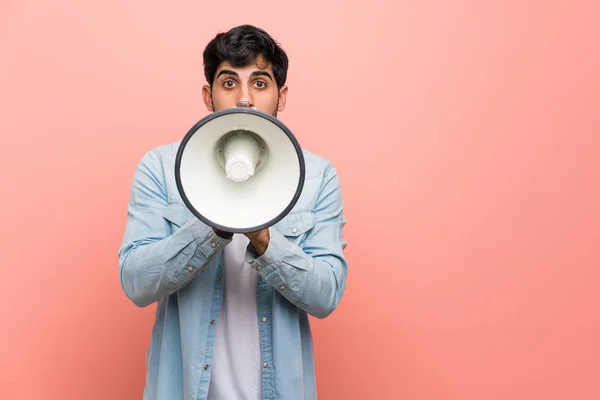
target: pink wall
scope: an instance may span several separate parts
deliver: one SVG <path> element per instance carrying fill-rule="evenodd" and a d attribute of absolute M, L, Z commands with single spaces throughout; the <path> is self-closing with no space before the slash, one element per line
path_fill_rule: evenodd
<path fill-rule="evenodd" d="M 360 6 L 347 1 L 262 2 L 136 1 L 75 1 L 3 0 L 0 4 L 0 112 L 2 191 L 2 277 L 0 328 L 0 399 L 141 399 L 145 355 L 154 308 L 138 309 L 126 300 L 120 289 L 116 256 L 125 220 L 125 209 L 132 173 L 141 155 L 149 148 L 179 139 L 206 112 L 201 99 L 203 45 L 217 32 L 247 21 L 264 27 L 283 43 L 291 58 L 289 106 L 281 116 L 305 147 L 331 159 L 340 171 L 347 205 L 350 270 L 347 292 L 339 309 L 327 321 L 314 321 L 319 391 L 322 399 L 461 399 L 600 399 L 599 369 L 600 347 L 600 104 L 598 3 L 593 1 L 370 1 Z"/>

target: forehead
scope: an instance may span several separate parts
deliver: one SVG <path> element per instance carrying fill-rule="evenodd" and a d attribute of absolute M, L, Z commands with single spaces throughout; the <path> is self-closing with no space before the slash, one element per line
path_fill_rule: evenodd
<path fill-rule="evenodd" d="M 253 62 L 245 66 L 239 67 L 233 66 L 230 62 L 226 61 L 221 62 L 216 71 L 216 75 L 222 70 L 230 70 L 236 72 L 241 76 L 245 76 L 249 75 L 253 72 L 258 71 L 262 71 L 272 73 L 272 64 L 266 61 L 260 56 Z"/>

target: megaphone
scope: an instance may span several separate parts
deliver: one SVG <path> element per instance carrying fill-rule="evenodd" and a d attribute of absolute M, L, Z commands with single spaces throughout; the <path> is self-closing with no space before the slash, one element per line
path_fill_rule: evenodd
<path fill-rule="evenodd" d="M 195 216 L 208 225 L 222 231 L 237 233 L 255 232 L 271 226 L 283 219 L 296 204 L 302 192 L 305 176 L 305 162 L 301 148 L 295 136 L 280 120 L 269 114 L 246 106 L 225 109 L 214 112 L 201 119 L 184 136 L 177 153 L 175 163 L 175 175 L 177 188 L 185 205 Z"/>

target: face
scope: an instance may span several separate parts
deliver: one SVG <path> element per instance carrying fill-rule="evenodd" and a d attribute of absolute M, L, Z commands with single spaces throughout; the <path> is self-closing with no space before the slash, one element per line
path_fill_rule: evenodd
<path fill-rule="evenodd" d="M 278 111 L 282 111 L 285 107 L 287 92 L 287 85 L 278 89 L 270 63 L 265 62 L 259 58 L 256 63 L 243 67 L 234 67 L 227 62 L 222 62 L 217 69 L 212 87 L 207 85 L 203 87 L 203 98 L 207 108 L 210 112 L 235 107 L 242 101 L 248 102 L 250 106 L 277 117 Z"/>

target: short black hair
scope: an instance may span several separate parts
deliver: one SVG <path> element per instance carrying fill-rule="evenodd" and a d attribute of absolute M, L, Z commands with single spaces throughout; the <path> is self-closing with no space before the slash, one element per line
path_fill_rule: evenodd
<path fill-rule="evenodd" d="M 243 67 L 255 62 L 260 55 L 267 62 L 271 63 L 275 80 L 279 89 L 285 84 L 287 77 L 288 63 L 289 63 L 287 55 L 281 47 L 267 32 L 260 28 L 248 24 L 235 27 L 224 33 L 217 34 L 215 38 L 210 41 L 206 47 L 203 54 L 204 68 L 204 74 L 208 84 L 212 87 L 215 74 L 219 65 L 225 60 L 235 67 Z"/>

